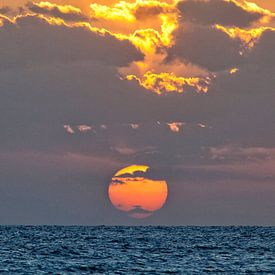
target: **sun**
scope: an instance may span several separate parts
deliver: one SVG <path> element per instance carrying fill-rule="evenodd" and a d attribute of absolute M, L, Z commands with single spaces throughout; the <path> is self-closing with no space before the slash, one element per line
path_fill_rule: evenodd
<path fill-rule="evenodd" d="M 156 211 L 162 208 L 165 203 L 167 199 L 168 193 L 168 188 L 167 184 L 165 180 L 157 180 L 150 178 L 148 171 L 150 166 L 142 165 L 131 165 L 120 170 L 116 172 L 111 181 L 109 185 L 108 193 L 110 200 L 114 207 L 118 209 L 127 213 L 129 217 L 138 218 L 145 218 L 150 216 Z"/>

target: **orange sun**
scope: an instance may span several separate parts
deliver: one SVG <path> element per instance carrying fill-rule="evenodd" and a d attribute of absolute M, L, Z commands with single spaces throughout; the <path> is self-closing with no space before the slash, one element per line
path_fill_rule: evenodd
<path fill-rule="evenodd" d="M 131 165 L 120 170 L 116 173 L 110 182 L 108 191 L 110 200 L 115 207 L 120 210 L 128 213 L 129 216 L 135 218 L 144 218 L 152 215 L 154 211 L 159 210 L 165 204 L 167 197 L 168 193 L 168 189 L 167 184 L 165 180 L 156 180 L 150 179 L 146 177 L 146 173 L 149 167 L 144 165 Z"/>

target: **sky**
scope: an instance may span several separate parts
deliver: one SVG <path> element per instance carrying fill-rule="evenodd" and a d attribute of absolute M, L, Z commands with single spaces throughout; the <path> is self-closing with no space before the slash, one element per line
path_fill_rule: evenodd
<path fill-rule="evenodd" d="M 47 2 L 18 0 L 0 0 L 0 182 L 0 224 L 160 225 L 275 225 L 275 13 L 275 2 L 263 0 L 244 1 L 240 0 L 124 1 L 51 0 Z M 146 182 L 167 182 L 168 190 L 167 200 L 163 207 L 144 219 L 135 219 L 113 206 L 108 195 L 108 188 L 117 171 L 132 164 L 148 166 Z"/>

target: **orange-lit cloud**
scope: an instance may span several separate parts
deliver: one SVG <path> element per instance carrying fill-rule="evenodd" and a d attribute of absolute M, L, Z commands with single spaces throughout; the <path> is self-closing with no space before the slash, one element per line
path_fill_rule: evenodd
<path fill-rule="evenodd" d="M 266 23 L 273 19 L 275 15 L 273 12 L 268 9 L 261 7 L 256 3 L 251 1 L 242 1 L 242 6 L 248 11 L 257 13 L 262 14 L 262 16 L 260 20 L 260 23 Z"/>
<path fill-rule="evenodd" d="M 236 28 L 228 28 L 220 25 L 216 25 L 216 28 L 223 31 L 228 34 L 228 35 L 234 39 L 238 38 L 243 42 L 244 50 L 251 49 L 259 39 L 265 30 L 274 30 L 274 28 L 270 27 L 263 27 L 247 29 L 243 29 L 235 27 Z"/>
<path fill-rule="evenodd" d="M 260 0 L 251 0 L 248 2 L 250 2 L 254 3 L 263 8 L 268 10 L 269 11 L 274 12 L 275 10 L 275 3 L 274 1 Z"/>
<path fill-rule="evenodd" d="M 86 125 L 85 124 L 76 126 L 74 127 L 68 124 L 67 124 L 63 126 L 67 133 L 71 134 L 75 134 L 77 130 L 78 131 L 82 133 L 86 133 L 92 130 L 92 126 Z"/>
<path fill-rule="evenodd" d="M 183 39 L 186 46 L 179 45 L 180 50 L 194 52 L 194 56 L 189 61 L 189 56 L 181 58 L 181 51 L 179 55 L 180 66 L 195 65 L 211 71 L 216 71 L 220 69 L 214 63 L 219 62 L 221 58 L 212 58 L 213 65 L 209 66 L 203 63 L 201 54 L 208 55 L 197 51 L 191 44 L 198 42 L 192 38 L 201 33 L 212 42 L 208 42 L 203 46 L 212 48 L 213 52 L 217 52 L 215 44 L 224 50 L 231 49 L 222 58 L 226 59 L 228 55 L 228 67 L 237 67 L 241 57 L 246 49 L 252 48 L 264 31 L 271 27 L 261 27 L 241 28 L 257 21 L 265 23 L 273 18 L 273 13 L 266 9 L 262 8 L 251 2 L 234 0 L 226 1 L 184 1 L 176 2 L 156 1 L 152 0 L 148 1 L 136 0 L 135 2 L 121 1 L 115 2 L 97 1 L 90 4 L 90 14 L 84 13 L 80 8 L 75 6 L 69 1 L 49 1 L 31 2 L 27 5 L 32 12 L 44 15 L 49 23 L 72 26 L 84 26 L 95 32 L 104 35 L 109 34 L 120 40 L 128 40 L 141 50 L 145 57 L 144 61 L 132 62 L 129 67 L 121 70 L 122 75 L 130 79 L 137 79 L 140 85 L 157 93 L 163 93 L 176 91 L 180 93 L 192 88 L 198 92 L 207 92 L 210 80 L 206 77 L 197 77 L 198 73 L 186 76 L 186 73 L 178 73 L 178 65 L 170 63 L 168 70 L 163 66 L 168 64 L 164 60 L 177 60 L 177 53 L 175 59 L 172 54 L 177 48 L 179 33 L 185 31 Z M 218 31 L 197 28 L 193 26 L 187 26 L 187 30 L 180 25 L 187 20 L 197 24 L 207 23 L 214 25 L 214 23 L 225 23 L 212 26 Z M 217 14 L 215 21 L 208 11 L 210 6 Z M 228 26 L 233 19 L 237 26 L 232 27 Z M 228 11 L 232 16 L 222 17 L 226 14 L 222 11 Z M 227 47 L 220 47 L 220 43 L 231 44 Z M 204 13 L 200 14 L 200 6 L 205 7 Z M 168 59 L 165 52 L 163 48 L 168 49 Z M 238 46 L 238 40 L 242 41 L 243 45 Z M 221 37 L 221 31 L 228 36 Z M 221 69 L 230 69 L 225 66 L 221 66 Z M 194 27 L 194 36 L 190 34 Z M 221 39 L 216 43 L 215 38 Z M 91 23 L 91 19 L 97 20 Z M 196 59 L 201 60 L 196 63 Z"/>
<path fill-rule="evenodd" d="M 27 5 L 28 9 L 32 12 L 45 15 L 46 16 L 61 18 L 68 21 L 88 21 L 88 17 L 84 15 L 81 9 L 75 7 L 70 5 L 59 5 L 49 2 L 29 2 Z"/>
<path fill-rule="evenodd" d="M 92 130 L 92 127 L 87 125 L 80 125 L 77 127 L 79 131 L 84 133 L 88 132 Z"/>
<path fill-rule="evenodd" d="M 95 3 L 91 4 L 92 14 L 91 16 L 101 21 L 97 24 L 104 26 L 113 32 L 128 35 L 133 42 L 139 46 L 144 47 L 145 43 L 147 49 L 152 48 L 152 46 L 160 46 L 161 44 L 168 46 L 171 42 L 171 33 L 177 28 L 177 22 L 176 9 L 174 5 L 158 1 L 144 1 L 138 0 L 132 3 L 131 2 L 121 1 L 112 6 L 102 5 Z"/>
<path fill-rule="evenodd" d="M 208 86 L 210 85 L 211 79 L 210 77 L 201 78 L 199 77 L 188 78 L 180 77 L 175 76 L 173 73 L 162 73 L 158 74 L 150 72 L 147 72 L 142 79 L 134 75 L 128 75 L 126 78 L 129 80 L 136 80 L 142 86 L 148 90 L 152 91 L 158 94 L 169 93 L 173 92 L 182 93 L 191 89 L 192 89 L 199 93 L 206 93 L 208 90 Z"/>
<path fill-rule="evenodd" d="M 165 57 L 156 52 L 163 47 L 170 47 L 172 44 L 172 33 L 177 27 L 177 13 L 175 5 L 164 2 L 154 1 L 138 1 L 132 3 L 124 1 L 119 2 L 112 5 L 104 5 L 97 3 L 91 3 L 91 12 L 89 17 L 78 8 L 71 5 L 62 5 L 49 2 L 30 2 L 27 6 L 31 12 L 47 17 L 47 20 L 56 24 L 66 24 L 69 26 L 85 26 L 94 32 L 105 34 L 110 34 L 121 40 L 129 40 L 145 54 L 146 61 L 135 63 L 135 66 L 144 73 L 146 70 L 158 67 L 161 63 L 161 59 Z M 94 19 L 92 23 L 89 22 Z"/>
<path fill-rule="evenodd" d="M 232 74 L 233 74 L 237 73 L 239 69 L 237 68 L 234 68 L 230 69 L 229 73 Z"/>
<path fill-rule="evenodd" d="M 167 125 L 172 132 L 178 133 L 185 124 L 184 122 L 169 122 L 171 123 L 167 123 Z"/>
<path fill-rule="evenodd" d="M 175 12 L 175 8 L 167 3 L 158 1 L 151 0 L 147 1 L 137 0 L 136 2 L 132 2 L 122 1 L 118 2 L 112 6 L 102 5 L 95 3 L 91 4 L 90 6 L 93 12 L 94 17 L 98 19 L 111 20 L 117 21 L 116 20 L 133 22 L 137 20 L 144 20 L 151 19 L 152 16 L 159 16 L 160 14 L 164 14 L 171 13 Z"/>
<path fill-rule="evenodd" d="M 76 133 L 75 132 L 71 126 L 69 125 L 64 125 L 64 129 L 65 129 L 67 133 L 72 134 Z"/>

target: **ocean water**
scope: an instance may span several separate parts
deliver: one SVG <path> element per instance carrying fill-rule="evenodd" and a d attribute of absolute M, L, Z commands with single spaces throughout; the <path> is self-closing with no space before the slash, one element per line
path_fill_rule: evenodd
<path fill-rule="evenodd" d="M 216 274 L 275 274 L 275 227 L 107 227 L 103 226 L 95 227 L 84 227 L 74 226 L 70 227 L 52 226 L 1 226 L 0 231 L 0 272 L 11 274 L 138 274 L 205 274 L 209 273 Z"/>

